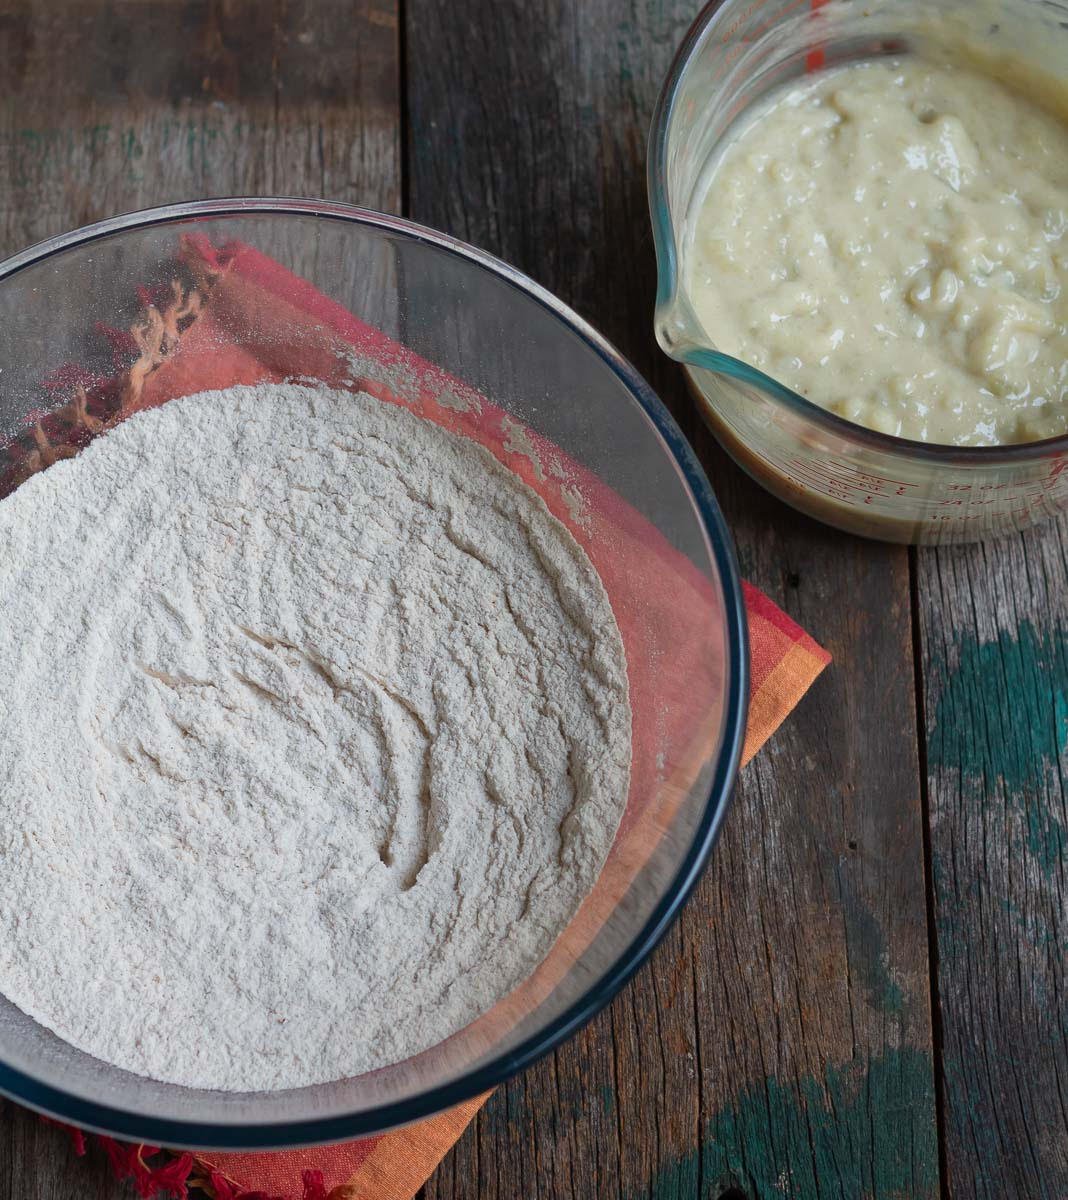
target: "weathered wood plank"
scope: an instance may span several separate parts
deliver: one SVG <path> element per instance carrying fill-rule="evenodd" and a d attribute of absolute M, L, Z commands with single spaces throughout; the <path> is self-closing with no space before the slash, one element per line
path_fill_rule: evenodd
<path fill-rule="evenodd" d="M 469 238 L 524 268 L 593 319 L 646 373 L 694 437 L 735 529 L 744 572 L 833 649 L 836 663 L 744 778 L 714 864 L 682 920 L 635 983 L 579 1038 L 497 1094 L 425 1190 L 425 1198 L 725 1197 L 933 1197 L 938 1189 L 920 802 L 907 552 L 849 540 L 796 517 L 743 479 L 698 427 L 677 371 L 658 356 L 652 337 L 653 261 L 644 194 L 644 139 L 659 80 L 697 5 L 646 0 L 472 0 L 462 7 L 407 0 L 409 195 L 412 216 Z"/>
<path fill-rule="evenodd" d="M 104 1156 L 98 1153 L 79 1161 L 70 1148 L 68 1136 L 60 1130 L 45 1125 L 32 1115 L 0 1100 L 0 1195 L 6 1200 L 129 1200 L 128 1188 L 116 1182 Z"/>
<path fill-rule="evenodd" d="M 991 545 L 918 553 L 917 576 L 925 681 L 928 774 L 944 1073 L 947 1165 L 951 1195 L 969 1200 L 1013 1196 L 1058 1200 L 1068 1194 L 1068 773 L 1068 522 L 1062 521 Z"/>
<path fill-rule="evenodd" d="M 322 195 L 378 208 L 397 209 L 400 203 L 400 112 L 398 23 L 396 0 L 59 0 L 0 0 L 0 255 L 112 213 L 178 200 L 232 194 Z M 0 1101 L 0 1197 L 10 1200 L 119 1200 L 130 1196 L 129 1186 L 115 1184 L 99 1153 L 88 1162 L 75 1160 L 63 1133 Z"/>
<path fill-rule="evenodd" d="M 395 0 L 285 0 L 221 2 L 217 0 L 59 0 L 44 6 L 29 0 L 4 0 L 0 13 L 0 168 L 0 242 L 5 252 L 113 213 L 159 203 L 223 195 L 323 195 L 382 208 L 396 207 L 400 192 L 397 20 Z"/>

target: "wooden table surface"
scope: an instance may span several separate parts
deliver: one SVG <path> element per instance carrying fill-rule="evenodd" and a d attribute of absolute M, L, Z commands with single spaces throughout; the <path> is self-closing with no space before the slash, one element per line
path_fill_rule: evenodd
<path fill-rule="evenodd" d="M 616 342 L 653 384 L 696 445 L 733 528 L 743 572 L 833 652 L 835 663 L 742 778 L 715 859 L 686 911 L 639 977 L 580 1036 L 498 1091 L 422 1192 L 426 1200 L 627 1200 L 987 1197 L 1068 1198 L 1068 800 L 1068 523 L 974 548 L 917 551 L 855 540 L 801 518 L 759 490 L 724 458 L 697 420 L 677 369 L 657 352 L 651 330 L 655 270 L 643 182 L 645 142 L 653 102 L 672 54 L 697 10 L 690 0 L 0 0 L 0 255 L 108 214 L 185 198 L 241 194 L 317 195 L 405 213 L 503 256 L 560 295 Z M 129 1194 L 99 1160 L 75 1161 L 62 1134 L 0 1102 L 0 1196 L 14 1200 L 108 1200 Z"/>

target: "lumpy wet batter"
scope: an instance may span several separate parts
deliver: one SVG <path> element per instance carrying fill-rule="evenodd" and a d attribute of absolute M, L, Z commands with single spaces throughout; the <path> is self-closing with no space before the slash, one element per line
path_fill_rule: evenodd
<path fill-rule="evenodd" d="M 695 310 L 714 347 L 741 358 L 845 418 L 889 434 L 936 443 L 977 446 L 1038 440 L 1068 431 L 1068 127 L 1026 96 L 965 65 L 906 57 L 865 61 L 811 77 L 779 94 L 742 129 L 713 168 L 693 225 L 687 284 Z"/>

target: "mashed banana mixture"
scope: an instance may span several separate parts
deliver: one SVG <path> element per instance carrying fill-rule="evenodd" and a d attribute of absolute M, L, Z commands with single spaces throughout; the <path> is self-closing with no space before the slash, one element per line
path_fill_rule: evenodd
<path fill-rule="evenodd" d="M 1026 96 L 962 64 L 908 57 L 867 61 L 815 75 L 777 95 L 738 135 L 712 170 L 693 225 L 687 287 L 697 315 L 716 348 L 747 361 L 825 407 L 853 421 L 889 434 L 936 443 L 977 446 L 1038 440 L 1068 431 L 1068 127 Z"/>

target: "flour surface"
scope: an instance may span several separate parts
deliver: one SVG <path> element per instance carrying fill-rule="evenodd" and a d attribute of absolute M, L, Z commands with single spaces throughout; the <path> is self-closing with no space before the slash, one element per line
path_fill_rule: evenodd
<path fill-rule="evenodd" d="M 186 398 L 132 418 L 73 458 L 29 479 L 0 508 L 0 992 L 66 1040 L 108 1062 L 167 1082 L 234 1091 L 309 1085 L 368 1071 L 422 1051 L 468 1024 L 531 973 L 592 887 L 615 833 L 628 790 L 630 718 L 623 644 L 604 589 L 587 556 L 534 492 L 474 443 L 374 398 L 290 385 L 258 385 Z"/>

